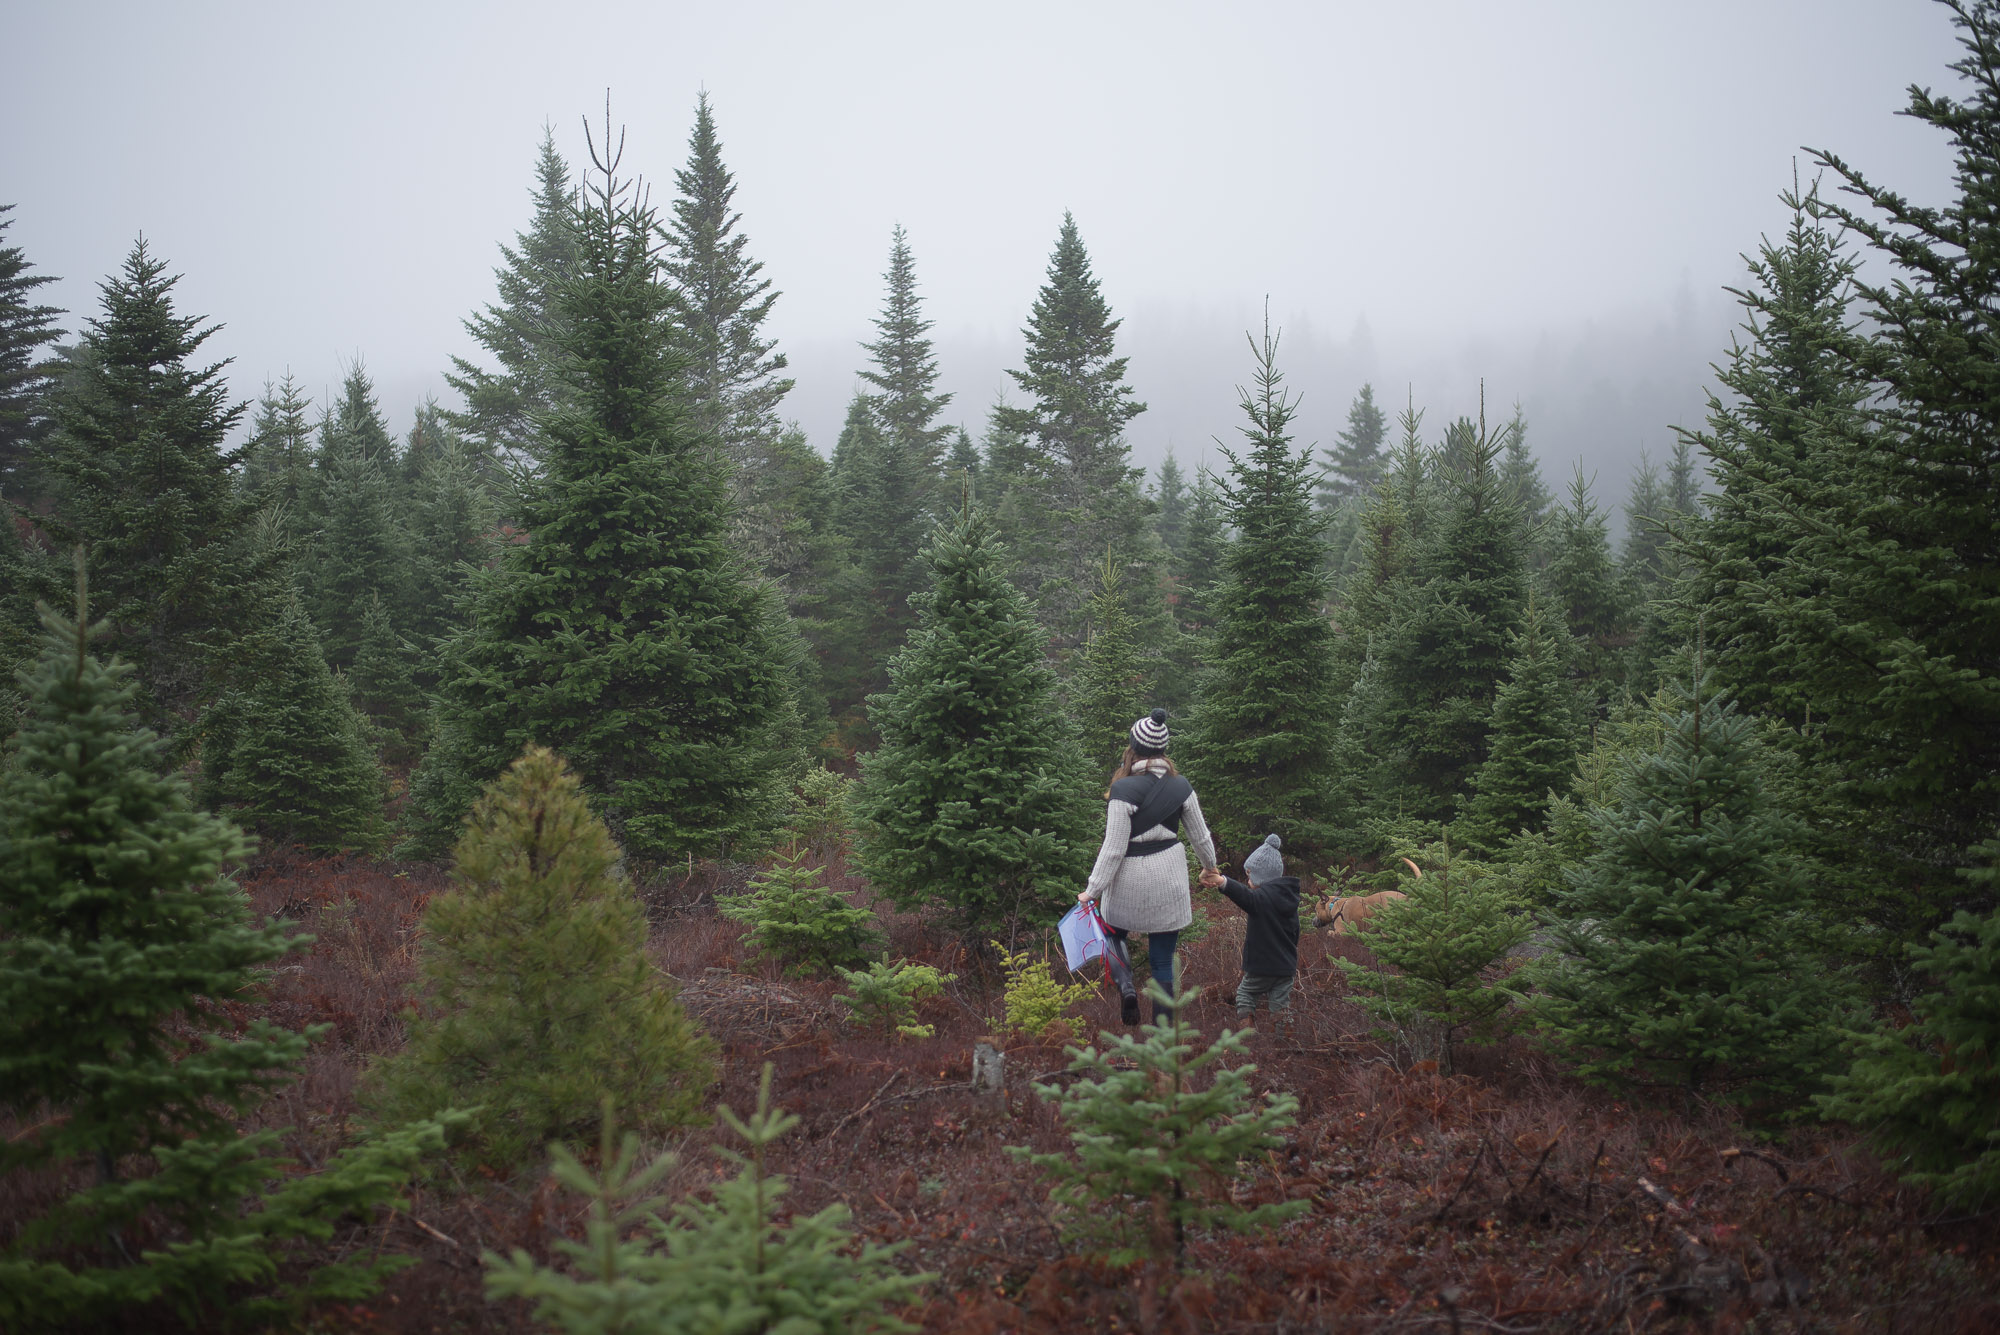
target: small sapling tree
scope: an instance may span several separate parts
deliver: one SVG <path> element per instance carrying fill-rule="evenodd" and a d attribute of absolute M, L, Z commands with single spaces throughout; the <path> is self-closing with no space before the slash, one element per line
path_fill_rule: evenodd
<path fill-rule="evenodd" d="M 1505 878 L 1486 866 L 1455 855 L 1446 839 L 1416 853 L 1430 873 L 1399 883 L 1406 898 L 1386 904 L 1372 915 L 1361 934 L 1378 961 L 1396 969 L 1394 973 L 1371 969 L 1346 959 L 1337 961 L 1363 1007 L 1379 1019 L 1406 1031 L 1431 1029 L 1444 1067 L 1451 1069 L 1454 1041 L 1462 1035 L 1478 1036 L 1523 995 L 1508 983 L 1500 966 L 1504 955 L 1529 937 L 1532 927 Z"/>
<path fill-rule="evenodd" d="M 927 1038 L 934 1032 L 933 1027 L 916 1023 L 917 1006 L 941 993 L 944 985 L 955 980 L 955 975 L 942 974 L 932 966 L 920 965 L 905 960 L 891 964 L 878 960 L 864 970 L 841 968 L 835 970 L 853 991 L 837 997 L 849 1007 L 854 1024 L 867 1029 L 892 1032 L 904 1037 Z"/>
<path fill-rule="evenodd" d="M 902 1274 L 893 1261 L 905 1244 L 855 1246 L 848 1207 L 836 1202 L 811 1215 L 780 1216 L 787 1181 L 766 1169 L 766 1151 L 799 1123 L 798 1117 L 770 1107 L 771 1066 L 764 1066 L 756 1110 L 746 1119 L 721 1106 L 718 1116 L 748 1147 L 748 1153 L 718 1149 L 739 1171 L 714 1188 L 710 1199 L 689 1198 L 663 1219 L 664 1197 L 650 1194 L 678 1161 L 670 1152 L 642 1165 L 635 1133 L 614 1141 L 609 1112 L 604 1118 L 598 1171 L 593 1172 L 562 1146 L 552 1146 L 552 1171 L 560 1183 L 592 1201 L 584 1241 L 558 1240 L 555 1248 L 572 1263 L 567 1271 L 540 1264 L 522 1249 L 505 1259 L 486 1254 L 488 1296 L 532 1300 L 538 1318 L 572 1335 L 717 1335 L 722 1332 L 783 1332 L 787 1335 L 863 1335 L 914 1330 L 894 1315 L 931 1276 Z"/>
<path fill-rule="evenodd" d="M 456 889 L 434 901 L 425 914 L 421 995 L 405 1049 L 381 1063 L 371 1074 L 370 1103 L 384 1117 L 422 1115 L 446 1105 L 480 1106 L 473 1147 L 487 1163 L 511 1167 L 547 1141 L 594 1128 L 605 1097 L 639 1112 L 641 1130 L 659 1131 L 693 1121 L 710 1074 L 711 1045 L 679 1007 L 671 981 L 647 959 L 641 905 L 616 870 L 620 853 L 604 823 L 589 810 L 576 776 L 549 750 L 531 746 L 479 801 L 457 848 Z"/>
<path fill-rule="evenodd" d="M 1091 998 L 1097 990 L 1091 982 L 1065 983 L 1057 981 L 1046 956 L 1029 949 L 1010 951 L 997 940 L 991 945 L 1001 958 L 1005 972 L 1004 997 L 1004 1029 L 1040 1038 L 1073 1007 Z"/>
<path fill-rule="evenodd" d="M 779 854 L 762 874 L 752 881 L 747 893 L 718 899 L 719 914 L 752 927 L 745 940 L 757 954 L 780 960 L 797 973 L 826 973 L 837 967 L 864 964 L 885 944 L 872 912 L 850 902 L 848 894 L 818 883 L 825 868 L 804 865 L 806 854 L 803 850 L 789 855 Z"/>
<path fill-rule="evenodd" d="M 1036 1085 L 1038 1096 L 1057 1105 L 1073 1139 L 1073 1153 L 1040 1153 L 1014 1145 L 1007 1152 L 1036 1165 L 1056 1181 L 1050 1196 L 1067 1210 L 1074 1231 L 1088 1233 L 1104 1227 L 1113 1263 L 1145 1262 L 1141 1300 L 1142 1317 L 1151 1329 L 1163 1290 L 1183 1263 L 1188 1229 L 1218 1228 L 1245 1233 L 1273 1226 L 1306 1210 L 1305 1201 L 1241 1204 L 1230 1191 L 1245 1159 L 1281 1144 L 1278 1133 L 1296 1120 L 1297 1100 L 1289 1094 L 1268 1093 L 1258 1102 L 1247 1081 L 1253 1065 L 1229 1066 L 1223 1060 L 1246 1052 L 1237 1033 L 1226 1030 L 1197 1054 L 1198 1031 L 1187 1021 L 1201 990 L 1189 985 L 1174 999 L 1152 982 L 1149 989 L 1156 1015 L 1171 1007 L 1170 1017 L 1148 1026 L 1136 1036 L 1103 1032 L 1102 1047 L 1070 1048 L 1072 1083 Z"/>

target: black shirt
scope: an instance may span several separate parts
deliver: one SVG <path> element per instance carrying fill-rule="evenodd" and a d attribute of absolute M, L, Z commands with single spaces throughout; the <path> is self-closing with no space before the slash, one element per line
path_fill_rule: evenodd
<path fill-rule="evenodd" d="M 1242 970 L 1247 974 L 1288 978 L 1296 973 L 1299 930 L 1299 883 L 1296 877 L 1281 876 L 1252 887 L 1227 877 L 1220 890 L 1245 911 L 1248 918 L 1242 956 Z"/>

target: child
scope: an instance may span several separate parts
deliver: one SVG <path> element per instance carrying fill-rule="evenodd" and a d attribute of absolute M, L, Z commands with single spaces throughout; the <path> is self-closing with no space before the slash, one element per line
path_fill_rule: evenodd
<path fill-rule="evenodd" d="M 1242 954 L 1243 977 L 1236 998 L 1238 1020 L 1249 1021 L 1260 997 L 1266 998 L 1277 1032 L 1285 1032 L 1289 998 L 1297 969 L 1299 884 L 1297 878 L 1284 875 L 1280 836 L 1272 833 L 1243 861 L 1247 886 L 1212 870 L 1202 873 L 1202 885 L 1222 891 L 1247 913 L 1248 919 Z"/>

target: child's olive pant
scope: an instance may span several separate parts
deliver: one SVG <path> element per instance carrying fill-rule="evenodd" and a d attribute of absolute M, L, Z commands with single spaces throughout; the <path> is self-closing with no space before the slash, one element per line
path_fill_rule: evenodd
<path fill-rule="evenodd" d="M 1246 974 L 1242 978 L 1236 997 L 1236 1006 L 1239 1016 L 1247 1016 L 1256 1010 L 1259 998 L 1267 999 L 1268 1009 L 1276 1015 L 1287 1009 L 1295 977 L 1252 974 Z"/>

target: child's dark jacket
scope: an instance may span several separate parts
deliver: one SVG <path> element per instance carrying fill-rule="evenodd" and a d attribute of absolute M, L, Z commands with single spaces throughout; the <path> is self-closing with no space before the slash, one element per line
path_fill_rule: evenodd
<path fill-rule="evenodd" d="M 1288 977 L 1296 975 L 1299 928 L 1299 883 L 1297 877 L 1279 876 L 1253 887 L 1227 877 L 1220 890 L 1246 912 L 1248 919 L 1242 955 L 1242 972 L 1263 976 Z"/>

